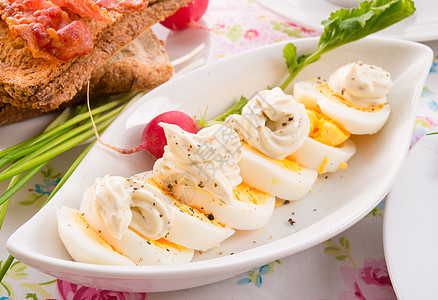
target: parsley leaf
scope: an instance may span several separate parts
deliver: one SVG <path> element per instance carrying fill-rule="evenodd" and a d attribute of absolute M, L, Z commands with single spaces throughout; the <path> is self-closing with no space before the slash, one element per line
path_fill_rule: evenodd
<path fill-rule="evenodd" d="M 283 52 L 290 75 L 280 87 L 284 90 L 298 73 L 307 65 L 320 59 L 321 55 L 335 48 L 360 39 L 383 29 L 398 22 L 411 15 L 416 11 L 413 0 L 375 0 L 361 2 L 359 8 L 343 9 L 331 13 L 330 18 L 321 22 L 325 29 L 320 38 L 317 51 L 311 54 L 304 55 L 297 57 L 295 45 L 287 44 Z"/>

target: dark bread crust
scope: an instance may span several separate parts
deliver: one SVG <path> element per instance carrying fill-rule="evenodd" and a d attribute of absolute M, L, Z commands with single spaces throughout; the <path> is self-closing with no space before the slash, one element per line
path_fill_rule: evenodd
<path fill-rule="evenodd" d="M 3 125 L 28 119 L 42 115 L 44 112 L 40 110 L 27 109 L 23 109 L 15 107 L 9 104 L 4 103 L 0 103 L 0 125 Z"/>
<path fill-rule="evenodd" d="M 90 81 L 90 91 L 91 101 L 99 97 L 113 94 L 139 90 L 147 90 L 152 89 L 169 80 L 173 74 L 173 69 L 170 63 L 162 41 L 158 40 L 152 31 L 148 30 L 135 40 L 119 51 L 108 61 L 102 66 L 96 69 L 92 74 Z M 27 119 L 41 115 L 46 112 L 42 109 L 19 108 L 7 103 L 0 103 L 0 125 L 21 121 Z M 73 99 L 62 104 L 59 109 L 82 102 L 86 99 L 86 87 L 83 87 L 74 97 Z"/>
<path fill-rule="evenodd" d="M 4 21 L 0 21 L 0 101 L 22 108 L 50 111 L 56 109 L 63 103 L 72 99 L 84 86 L 92 76 L 93 71 L 110 59 L 115 53 L 148 29 L 154 24 L 164 19 L 186 4 L 190 0 L 157 0 L 150 2 L 149 6 L 141 12 L 137 12 L 126 15 L 116 15 L 115 23 L 109 23 L 83 18 L 95 40 L 93 52 L 89 54 L 67 62 L 57 61 L 49 61 L 33 58 L 24 41 L 19 38 L 12 38 Z"/>
<path fill-rule="evenodd" d="M 150 30 L 140 36 L 128 45 L 119 51 L 106 63 L 92 73 L 92 78 L 90 81 L 92 96 L 97 97 L 131 91 L 150 90 L 167 81 L 173 76 L 173 68 L 170 63 L 167 54 L 164 49 L 164 43 L 156 38 L 156 36 Z M 80 93 L 84 93 L 86 89 L 82 89 Z"/>

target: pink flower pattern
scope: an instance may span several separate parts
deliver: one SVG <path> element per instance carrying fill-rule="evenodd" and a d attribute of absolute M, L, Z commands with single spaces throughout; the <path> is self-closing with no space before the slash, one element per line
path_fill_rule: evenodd
<path fill-rule="evenodd" d="M 146 299 L 146 293 L 134 293 L 111 291 L 98 289 L 82 286 L 72 283 L 66 281 L 58 280 L 57 283 L 59 294 L 62 300 L 142 300 Z"/>
<path fill-rule="evenodd" d="M 244 37 L 247 39 L 251 39 L 255 38 L 259 36 L 259 32 L 257 30 L 251 29 L 246 31 Z"/>
<path fill-rule="evenodd" d="M 285 31 L 273 29 L 273 22 L 279 22 L 285 25 L 284 30 L 291 29 L 297 29 L 299 37 L 307 37 L 318 36 L 319 33 L 297 25 L 263 8 L 254 1 L 215 1 L 210 1 L 208 10 L 205 15 L 205 19 L 209 25 L 218 31 L 213 31 L 215 43 L 211 55 L 211 62 L 240 52 L 280 41 L 293 39 L 298 37 L 291 37 Z"/>
<path fill-rule="evenodd" d="M 303 33 L 312 34 L 317 34 L 317 32 L 315 30 L 304 27 L 289 21 L 286 21 L 285 23 L 292 27 L 296 27 L 300 29 Z"/>
<path fill-rule="evenodd" d="M 351 289 L 340 293 L 339 297 L 340 300 L 354 300 L 358 299 L 365 300 L 395 300 L 397 299 L 394 293 L 390 279 L 384 259 L 367 258 L 364 262 L 363 267 L 356 268 L 348 266 L 341 267 L 340 271 L 345 284 Z"/>

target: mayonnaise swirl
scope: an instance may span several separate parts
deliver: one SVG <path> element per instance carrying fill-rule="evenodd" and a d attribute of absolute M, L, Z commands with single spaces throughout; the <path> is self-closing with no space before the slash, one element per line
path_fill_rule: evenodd
<path fill-rule="evenodd" d="M 153 240 L 158 239 L 166 235 L 171 226 L 173 218 L 169 205 L 163 197 L 160 191 L 154 187 L 136 179 L 117 176 L 106 175 L 105 177 L 96 179 L 95 184 L 88 189 L 84 194 L 83 202 L 91 204 L 100 216 L 107 229 L 111 236 L 120 239 L 129 227 L 135 230 L 139 233 Z M 86 198 L 91 197 L 91 199 Z"/>
<path fill-rule="evenodd" d="M 294 101 L 293 97 L 284 93 L 279 87 L 269 90 L 262 91 L 249 101 L 242 111 L 242 115 L 231 115 L 226 119 L 225 124 L 235 130 L 243 141 L 247 142 L 250 146 L 275 159 L 283 159 L 297 150 L 304 142 L 308 135 L 310 128 L 310 122 L 304 105 Z"/>
<path fill-rule="evenodd" d="M 164 123 L 159 123 L 164 129 L 167 140 L 163 157 L 157 160 L 154 165 L 153 170 L 155 178 L 160 181 L 162 185 L 171 191 L 174 184 L 184 184 L 191 187 L 199 187 L 209 192 L 218 197 L 224 203 L 231 204 L 233 200 L 233 188 L 242 182 L 240 175 L 240 170 L 238 163 L 241 157 L 241 146 L 239 138 L 234 130 L 222 125 L 215 125 L 200 130 L 196 135 L 185 131 L 176 125 Z"/>
<path fill-rule="evenodd" d="M 356 106 L 363 108 L 370 108 L 387 103 L 387 93 L 391 90 L 393 83 L 388 72 L 377 66 L 370 65 L 359 62 L 354 62 L 343 66 L 334 71 L 330 77 L 328 82 L 329 86 L 332 90 L 343 98 Z"/>

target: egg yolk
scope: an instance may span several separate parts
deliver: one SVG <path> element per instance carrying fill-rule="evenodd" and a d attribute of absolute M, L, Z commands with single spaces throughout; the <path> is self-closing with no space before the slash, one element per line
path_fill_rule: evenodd
<path fill-rule="evenodd" d="M 350 137 L 350 133 L 346 130 L 339 124 L 321 113 L 314 110 L 307 109 L 306 111 L 309 117 L 310 121 L 310 126 L 309 137 L 319 142 L 329 146 L 337 146 L 343 143 Z"/>
<path fill-rule="evenodd" d="M 326 97 L 331 100 L 339 102 L 349 107 L 352 107 L 356 109 L 361 110 L 365 112 L 372 112 L 377 111 L 383 108 L 384 104 L 376 106 L 375 106 L 368 108 L 359 107 L 350 102 L 346 100 L 340 95 L 336 93 L 330 89 L 327 83 L 322 84 L 317 86 L 317 90 L 321 93 Z"/>
<path fill-rule="evenodd" d="M 169 248 L 173 248 L 180 251 L 186 249 L 186 248 L 180 245 L 176 244 L 164 239 L 165 238 L 161 238 L 157 240 L 152 240 L 141 234 L 141 233 L 130 227 L 130 229 L 140 236 L 144 239 L 145 239 L 146 243 L 151 244 L 155 246 L 164 250 L 169 251 Z"/>
<path fill-rule="evenodd" d="M 92 228 L 80 213 L 76 211 L 71 211 L 72 218 L 81 230 L 88 238 L 94 241 L 103 247 L 118 253 L 125 256 L 125 255 L 112 246 L 93 228 Z"/>
<path fill-rule="evenodd" d="M 328 156 L 325 156 L 318 170 L 318 173 L 321 174 L 324 172 L 328 163 Z"/>
<path fill-rule="evenodd" d="M 233 189 L 234 198 L 237 200 L 248 203 L 252 203 L 256 205 L 260 205 L 266 203 L 270 196 L 269 194 L 265 193 L 254 188 L 250 186 L 243 182 L 237 186 Z"/>

